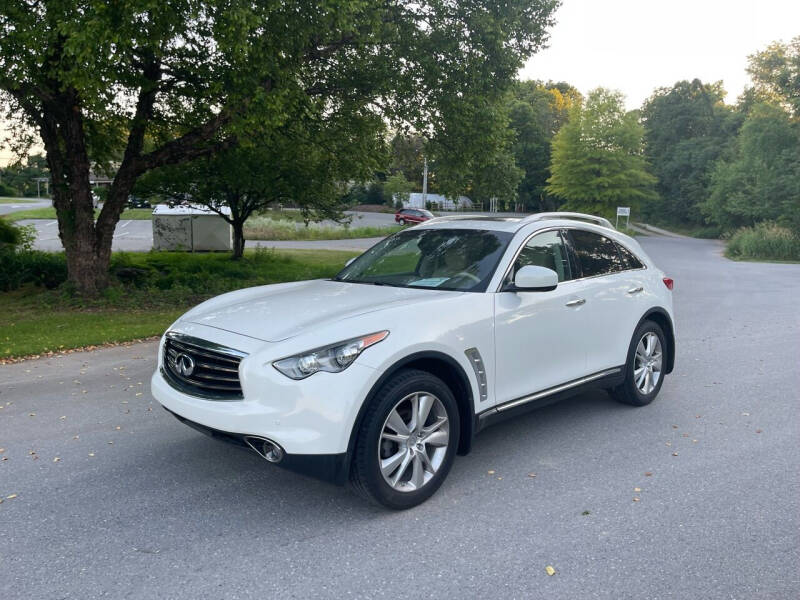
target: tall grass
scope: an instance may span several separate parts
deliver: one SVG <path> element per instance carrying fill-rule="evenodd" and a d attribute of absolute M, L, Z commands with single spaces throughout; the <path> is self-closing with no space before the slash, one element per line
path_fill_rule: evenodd
<path fill-rule="evenodd" d="M 250 217 L 245 224 L 245 238 L 255 240 L 328 240 L 379 237 L 383 237 L 400 230 L 400 226 L 378 227 L 353 227 L 333 226 L 317 223 L 310 223 L 307 227 L 300 223 L 284 220 L 273 219 L 265 216 Z"/>
<path fill-rule="evenodd" d="M 764 222 L 752 227 L 742 228 L 735 232 L 728 241 L 726 256 L 733 259 L 750 260 L 800 261 L 800 236 L 789 229 L 776 224 Z"/>

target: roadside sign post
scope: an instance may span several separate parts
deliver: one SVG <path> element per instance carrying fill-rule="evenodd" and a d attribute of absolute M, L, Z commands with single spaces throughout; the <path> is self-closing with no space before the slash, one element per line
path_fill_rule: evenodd
<path fill-rule="evenodd" d="M 617 207 L 616 216 L 616 221 L 615 228 L 618 228 L 619 218 L 621 216 L 626 216 L 626 228 L 629 227 L 630 207 Z"/>

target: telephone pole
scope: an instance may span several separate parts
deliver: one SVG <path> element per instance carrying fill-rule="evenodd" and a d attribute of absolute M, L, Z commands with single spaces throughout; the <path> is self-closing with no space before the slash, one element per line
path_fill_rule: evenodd
<path fill-rule="evenodd" d="M 427 190 L 428 170 L 427 159 L 425 156 L 424 160 L 423 183 L 422 198 L 423 208 L 427 208 Z"/>

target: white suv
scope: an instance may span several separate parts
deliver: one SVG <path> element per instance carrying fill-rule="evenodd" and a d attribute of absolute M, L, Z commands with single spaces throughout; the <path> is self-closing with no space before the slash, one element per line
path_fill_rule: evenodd
<path fill-rule="evenodd" d="M 339 483 L 352 482 L 357 491 L 386 506 L 402 510 L 425 501 L 442 484 L 456 455 L 468 453 L 476 433 L 495 420 L 590 388 L 604 388 L 621 401 L 640 406 L 652 402 L 674 364 L 675 346 L 670 279 L 657 268 L 635 240 L 614 230 L 606 219 L 570 213 L 544 213 L 521 218 L 472 216 L 436 218 L 385 239 L 354 260 L 332 279 L 287 283 L 240 290 L 211 299 L 189 311 L 170 327 L 160 345 L 159 366 L 152 379 L 153 396 L 181 421 L 209 435 L 251 449 L 272 463 Z"/>

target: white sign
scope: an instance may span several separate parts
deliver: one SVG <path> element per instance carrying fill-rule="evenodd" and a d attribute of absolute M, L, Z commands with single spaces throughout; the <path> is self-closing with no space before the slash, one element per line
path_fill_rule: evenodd
<path fill-rule="evenodd" d="M 617 216 L 630 216 L 630 207 L 617 207 Z"/>

